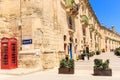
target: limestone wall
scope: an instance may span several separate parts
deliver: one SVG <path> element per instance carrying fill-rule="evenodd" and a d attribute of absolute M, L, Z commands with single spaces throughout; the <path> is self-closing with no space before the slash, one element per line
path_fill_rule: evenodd
<path fill-rule="evenodd" d="M 21 68 L 40 68 L 40 70 L 49 69 L 56 67 L 60 66 L 59 65 L 60 60 L 64 58 L 65 58 L 65 56 L 63 52 L 58 52 L 54 53 L 50 52 L 52 53 L 48 52 L 42 53 L 40 55 L 36 55 L 34 51 L 32 52 L 34 53 L 29 53 L 33 51 L 29 51 L 27 52 L 21 52 L 18 57 L 19 65 L 18 67 Z"/>
<path fill-rule="evenodd" d="M 40 59 L 40 56 L 36 56 L 35 54 L 19 54 L 19 56 L 18 60 L 19 66 L 17 67 L 22 68 L 38 68 L 39 67 L 42 71 L 42 65 L 39 65 L 43 63 L 42 62 Z"/>
<path fill-rule="evenodd" d="M 59 61 L 63 58 L 65 58 L 65 54 L 68 54 L 70 44 L 72 44 L 72 48 L 73 58 L 76 59 L 78 55 L 82 53 L 86 43 L 89 47 L 90 51 L 95 51 L 96 49 L 95 45 L 96 43 L 99 45 L 100 49 L 106 48 L 106 44 L 107 45 L 114 49 L 119 46 L 119 42 L 110 42 L 110 46 L 109 41 L 105 42 L 106 36 L 108 36 L 118 40 L 120 40 L 120 36 L 113 32 L 112 32 L 105 28 L 101 28 L 99 22 L 91 8 L 89 3 L 88 0 L 75 0 L 75 1 L 80 7 L 78 15 L 74 16 L 72 16 L 74 23 L 73 29 L 70 29 L 70 27 L 68 24 L 68 20 L 67 16 L 71 16 L 70 15 L 66 13 L 66 11 L 65 7 L 61 3 L 62 0 L 11 0 L 1 0 L 0 5 L 0 38 L 5 37 L 16 37 L 18 40 L 18 45 L 19 55 L 18 53 L 19 59 L 19 67 L 24 68 L 34 68 L 38 67 L 42 70 L 43 69 L 51 68 L 55 67 L 59 65 Z M 32 44 L 21 45 L 21 40 L 25 40 L 26 39 L 32 39 Z M 83 25 L 81 15 L 86 15 L 89 21 L 88 21 L 87 25 Z M 93 24 L 94 28 L 95 29 L 91 32 L 90 31 L 90 24 Z M 36 54 L 36 50 L 40 50 L 40 54 L 38 57 Z M 86 33 L 85 37 L 83 34 L 83 29 L 81 28 L 85 28 L 86 32 Z M 95 30 L 96 30 L 102 35 L 102 39 L 98 33 L 96 36 Z M 64 44 L 66 44 L 66 52 L 64 52 Z M 114 35 L 108 35 L 108 33 L 103 32 L 105 31 L 110 33 Z M 22 49 L 23 53 L 22 54 L 19 48 L 22 47 Z M 92 39 L 91 41 L 90 34 L 91 33 L 92 33 Z M 64 36 L 66 36 L 66 40 L 64 42 Z M 84 37 L 86 38 L 85 42 L 83 38 Z M 71 41 L 69 40 L 72 39 Z"/>

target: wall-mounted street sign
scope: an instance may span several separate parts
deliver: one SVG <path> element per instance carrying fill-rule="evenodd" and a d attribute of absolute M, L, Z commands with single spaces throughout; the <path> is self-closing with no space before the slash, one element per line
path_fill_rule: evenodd
<path fill-rule="evenodd" d="M 22 40 L 22 44 L 32 44 L 32 39 L 24 39 L 26 40 Z"/>

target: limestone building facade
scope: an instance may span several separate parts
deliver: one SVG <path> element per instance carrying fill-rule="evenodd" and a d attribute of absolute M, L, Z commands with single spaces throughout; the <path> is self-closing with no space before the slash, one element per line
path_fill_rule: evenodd
<path fill-rule="evenodd" d="M 0 38 L 5 37 L 13 37 L 17 38 L 18 41 L 19 59 L 18 58 L 19 67 L 24 68 L 40 68 L 41 70 L 51 68 L 53 68 L 59 65 L 59 61 L 63 58 L 65 58 L 65 55 L 69 55 L 69 57 L 74 59 L 76 60 L 78 55 L 83 53 L 84 50 L 89 49 L 89 51 L 95 51 L 100 50 L 100 51 L 104 50 L 107 52 L 118 47 L 119 47 L 120 41 L 120 35 L 115 32 L 114 30 L 114 26 L 112 26 L 112 30 L 105 27 L 105 26 L 101 25 L 92 8 L 89 2 L 89 0 L 11 0 L 0 0 Z M 24 45 L 24 41 L 31 41 L 31 43 L 25 44 Z"/>

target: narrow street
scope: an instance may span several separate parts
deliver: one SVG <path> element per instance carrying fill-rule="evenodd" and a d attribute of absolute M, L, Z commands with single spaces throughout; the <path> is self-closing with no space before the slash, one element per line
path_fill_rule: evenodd
<path fill-rule="evenodd" d="M 5 75 L 0 74 L 0 80 L 120 80 L 120 75 L 119 77 L 120 71 L 120 57 L 115 56 L 113 53 L 103 53 L 100 55 L 96 55 L 93 57 L 89 59 L 91 60 L 87 61 L 76 61 L 75 64 L 75 73 L 74 75 L 62 74 L 58 74 L 58 68 L 56 68 L 49 70 L 38 72 L 26 75 L 17 76 Z M 110 61 L 110 68 L 112 68 L 112 76 L 108 77 L 104 76 L 95 76 L 91 75 L 93 74 L 93 68 L 94 62 L 92 61 L 96 58 L 99 58 L 100 60 L 100 58 L 104 60 L 109 59 Z"/>
<path fill-rule="evenodd" d="M 120 73 L 120 57 L 114 55 L 114 53 L 102 53 L 101 55 L 97 55 L 89 59 L 91 60 L 87 61 L 80 61 L 76 62 L 76 74 L 80 74 L 84 76 L 89 75 L 87 76 L 91 76 L 93 73 L 94 59 L 103 59 L 103 61 L 107 59 L 109 59 L 110 63 L 110 67 L 112 70 L 112 78 L 119 78 L 120 79 L 119 75 Z"/>

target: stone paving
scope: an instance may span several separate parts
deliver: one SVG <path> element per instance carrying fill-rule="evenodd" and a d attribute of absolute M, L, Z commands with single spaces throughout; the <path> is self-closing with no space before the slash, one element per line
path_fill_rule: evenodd
<path fill-rule="evenodd" d="M 17 76 L 9 75 L 5 75 L 1 74 L 0 76 L 0 80 L 23 80 L 21 79 L 26 80 L 120 80 L 120 57 L 115 56 L 113 53 L 102 53 L 101 55 L 95 56 L 89 59 L 91 60 L 87 61 L 76 61 L 75 64 L 75 73 L 74 75 L 62 74 L 58 74 L 58 68 L 56 68 L 49 70 L 39 72 L 33 73 L 26 75 Z M 99 58 L 100 60 L 100 58 L 105 60 L 108 59 L 110 60 L 110 68 L 112 68 L 112 72 L 113 72 L 112 76 L 109 77 L 105 76 L 95 76 L 91 75 L 93 74 L 93 65 L 94 65 L 93 61 L 95 58 Z"/>

